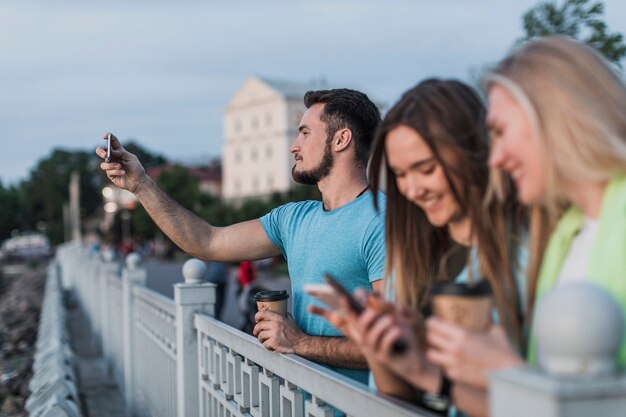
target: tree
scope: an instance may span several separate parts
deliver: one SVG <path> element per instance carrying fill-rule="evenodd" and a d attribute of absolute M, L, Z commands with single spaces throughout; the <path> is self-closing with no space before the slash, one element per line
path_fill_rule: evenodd
<path fill-rule="evenodd" d="M 31 172 L 28 180 L 22 182 L 19 187 L 20 215 L 24 217 L 21 226 L 25 228 L 34 229 L 39 222 L 44 222 L 46 226 L 50 240 L 54 243 L 62 243 L 64 236 L 63 211 L 63 204 L 67 202 L 69 197 L 69 185 L 72 172 L 80 173 L 81 216 L 92 216 L 101 205 L 101 187 L 104 181 L 104 175 L 99 169 L 99 159 L 93 152 L 79 151 L 73 151 L 62 149 L 54 149 L 49 156 L 41 160 Z"/>
<path fill-rule="evenodd" d="M 10 237 L 12 230 L 20 228 L 21 224 L 20 214 L 19 195 L 18 188 L 11 186 L 5 188 L 0 181 L 0 241 Z"/>
<path fill-rule="evenodd" d="M 162 170 L 156 179 L 156 181 L 163 190 L 182 206 L 196 214 L 198 214 L 208 205 L 212 203 L 214 199 L 200 191 L 198 178 L 192 176 L 187 168 L 180 165 L 172 165 L 174 166 Z M 153 238 L 158 230 L 143 207 L 138 207 L 133 214 L 133 232 L 144 237 L 149 238 Z"/>
<path fill-rule="evenodd" d="M 163 165 L 167 163 L 166 158 L 159 154 L 152 153 L 145 148 L 140 145 L 133 139 L 127 139 L 124 143 L 123 147 L 129 152 L 137 156 L 140 161 L 145 168 L 148 169 Z"/>
<path fill-rule="evenodd" d="M 621 60 L 626 54 L 626 46 L 623 35 L 619 33 L 609 33 L 606 23 L 601 20 L 604 10 L 604 5 L 602 1 L 584 0 L 565 0 L 560 7 L 556 1 L 543 3 L 534 7 L 523 15 L 523 24 L 526 35 L 519 41 L 525 41 L 533 38 L 556 34 L 569 36 L 577 39 L 593 47 L 603 54 L 607 59 L 621 68 Z"/>

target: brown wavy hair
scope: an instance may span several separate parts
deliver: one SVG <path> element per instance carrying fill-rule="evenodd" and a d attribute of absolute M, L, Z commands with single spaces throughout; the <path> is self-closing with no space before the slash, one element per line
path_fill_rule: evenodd
<path fill-rule="evenodd" d="M 446 227 L 436 227 L 431 225 L 422 209 L 405 198 L 398 189 L 394 175 L 385 159 L 385 143 L 388 133 L 401 125 L 415 130 L 429 147 L 442 168 L 463 216 L 469 216 L 471 223 L 471 237 L 476 243 L 481 276 L 489 281 L 494 292 L 495 303 L 501 322 L 515 341 L 523 347 L 521 326 L 522 318 L 518 291 L 514 274 L 519 267 L 517 257 L 521 234 L 525 232 L 525 215 L 515 198 L 514 187 L 508 178 L 500 177 L 510 191 L 503 202 L 493 199 L 486 203 L 485 197 L 490 179 L 488 165 L 489 145 L 485 122 L 486 110 L 480 98 L 472 88 L 456 80 L 428 79 L 407 91 L 385 116 L 376 133 L 369 172 L 371 187 L 375 194 L 384 184 L 387 193 L 386 224 L 387 253 L 385 271 L 386 283 L 395 282 L 395 299 L 398 304 L 420 309 L 427 305 L 430 287 L 437 278 L 453 279 L 456 274 L 450 272 L 449 264 L 459 246 L 453 242 Z M 469 255 L 463 259 L 463 264 L 470 265 Z M 450 157 L 444 159 L 442 150 Z"/>

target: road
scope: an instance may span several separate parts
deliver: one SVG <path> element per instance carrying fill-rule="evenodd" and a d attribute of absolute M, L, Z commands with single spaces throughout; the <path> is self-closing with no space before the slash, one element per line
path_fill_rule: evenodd
<path fill-rule="evenodd" d="M 173 285 L 184 281 L 182 274 L 182 262 L 165 262 L 153 259 L 147 259 L 144 264 L 147 270 L 147 279 L 146 286 L 151 289 L 173 299 Z M 234 266 L 229 269 L 229 277 L 225 291 L 225 302 L 223 308 L 222 321 L 231 326 L 239 328 L 243 323 L 244 319 L 240 311 L 238 306 L 236 293 L 237 289 L 237 270 Z M 258 285 L 272 290 L 283 289 L 290 291 L 290 282 L 288 276 L 275 276 L 259 270 L 254 285 Z"/>

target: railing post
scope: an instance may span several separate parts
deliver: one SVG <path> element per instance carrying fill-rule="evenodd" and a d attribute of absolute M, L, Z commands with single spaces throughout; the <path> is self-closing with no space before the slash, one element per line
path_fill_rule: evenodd
<path fill-rule="evenodd" d="M 108 280 L 110 276 L 118 276 L 120 268 L 117 262 L 114 261 L 115 256 L 112 250 L 109 249 L 102 252 L 103 262 L 100 272 L 100 276 L 99 278 L 100 284 L 99 288 L 100 294 L 100 314 L 102 322 L 101 336 L 103 357 L 106 359 L 108 366 L 110 366 L 111 358 L 111 342 L 110 338 L 111 333 L 110 328 L 111 324 L 110 319 L 110 313 L 112 309 L 109 293 L 109 289 Z"/>
<path fill-rule="evenodd" d="M 616 358 L 624 333 L 624 323 L 620 306 L 608 292 L 589 284 L 583 282 L 562 284 L 541 298 L 535 313 L 535 333 L 541 354 L 540 369 L 525 368 L 509 369 L 491 374 L 490 414 L 495 417 L 515 417 L 530 416 L 553 417 L 585 417 L 589 416 L 622 417 L 626 409 L 626 376 L 618 372 Z"/>
<path fill-rule="evenodd" d="M 88 306 L 92 329 L 92 333 L 95 337 L 95 340 L 98 347 L 102 347 L 102 332 L 101 303 L 100 291 L 101 289 L 100 280 L 101 282 L 102 261 L 98 253 L 96 253 L 90 250 L 88 253 L 90 257 L 90 272 L 89 277 L 85 277 L 88 281 L 89 293 Z"/>
<path fill-rule="evenodd" d="M 190 259 L 183 266 L 184 283 L 175 284 L 176 323 L 177 381 L 177 393 L 178 417 L 194 417 L 199 416 L 199 373 L 197 335 L 194 326 L 194 314 L 200 312 L 213 316 L 216 298 L 215 284 L 204 282 L 206 278 L 206 267 L 204 263 L 196 259 Z"/>
<path fill-rule="evenodd" d="M 134 387 L 135 379 L 133 351 L 134 353 L 134 318 L 133 303 L 134 305 L 133 287 L 137 285 L 145 285 L 146 279 L 146 270 L 139 267 L 141 259 L 139 255 L 135 253 L 130 253 L 126 259 L 126 266 L 123 270 L 122 275 L 123 307 L 124 349 L 124 391 L 125 403 L 128 415 L 132 416 L 134 409 Z"/>

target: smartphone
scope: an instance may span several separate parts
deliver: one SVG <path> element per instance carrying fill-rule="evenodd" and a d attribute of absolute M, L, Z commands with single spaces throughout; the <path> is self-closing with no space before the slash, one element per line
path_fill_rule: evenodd
<path fill-rule="evenodd" d="M 105 160 L 106 163 L 110 162 L 111 158 L 111 133 L 107 134 L 107 152 Z"/>
<path fill-rule="evenodd" d="M 326 282 L 338 293 L 343 296 L 347 299 L 349 304 L 352 311 L 358 315 L 364 311 L 363 305 L 356 300 L 353 295 L 349 292 L 333 277 L 329 274 L 327 272 L 324 276 Z"/>
<path fill-rule="evenodd" d="M 331 274 L 326 273 L 324 277 L 327 283 L 336 291 L 340 294 L 346 297 L 348 301 L 351 308 L 357 315 L 361 313 L 364 309 L 363 305 L 356 300 L 337 280 L 330 275 Z M 406 350 L 408 345 L 404 339 L 400 338 L 396 339 L 392 346 L 392 352 L 395 354 L 403 354 Z"/>

